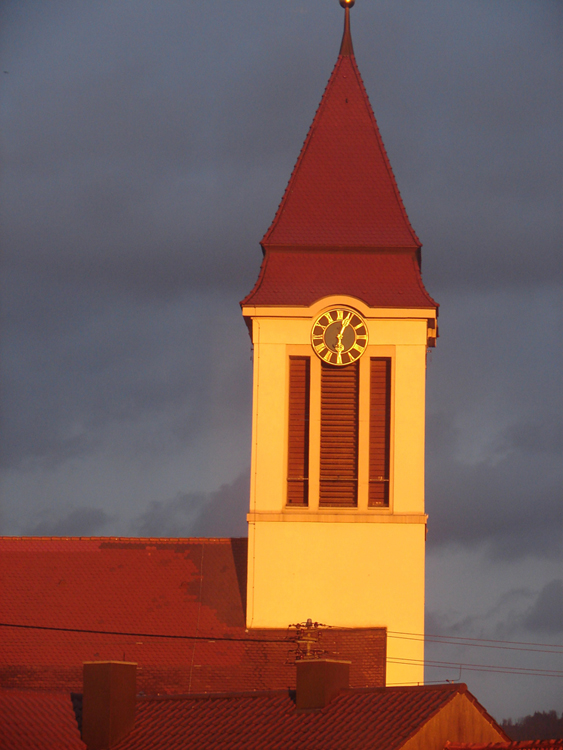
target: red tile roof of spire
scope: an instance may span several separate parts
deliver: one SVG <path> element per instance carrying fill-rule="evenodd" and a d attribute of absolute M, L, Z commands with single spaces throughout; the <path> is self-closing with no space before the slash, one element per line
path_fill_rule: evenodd
<path fill-rule="evenodd" d="M 254 288 L 240 304 L 263 306 L 307 306 L 326 296 L 340 294 L 353 296 L 373 307 L 439 307 L 424 288 L 420 273 L 420 242 L 409 222 L 354 56 L 349 28 L 349 7 L 346 7 L 345 28 L 340 53 L 275 217 L 262 242 L 265 257 L 260 274 Z"/>
<path fill-rule="evenodd" d="M 419 248 L 421 244 L 410 224 L 353 54 L 340 54 L 273 222 L 262 241 L 263 247 L 296 246 L 334 246 L 372 248 Z"/>
<path fill-rule="evenodd" d="M 371 252 L 367 251 L 333 252 L 318 249 L 313 251 L 299 252 L 288 250 L 267 251 L 255 287 L 240 305 L 275 306 L 308 306 L 322 298 L 336 293 L 356 297 L 372 307 L 419 308 L 438 308 L 437 304 L 427 292 L 422 281 L 419 265 L 414 252 Z"/>

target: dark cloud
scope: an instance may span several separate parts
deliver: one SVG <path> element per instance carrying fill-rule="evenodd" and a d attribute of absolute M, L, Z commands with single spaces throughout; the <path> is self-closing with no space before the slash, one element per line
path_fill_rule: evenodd
<path fill-rule="evenodd" d="M 168 501 L 155 501 L 150 504 L 147 510 L 138 516 L 131 524 L 131 530 L 135 535 L 145 537 L 238 537 L 247 535 L 246 513 L 249 500 L 249 474 L 247 470 L 230 483 L 222 485 L 215 493 L 193 493 L 181 494 Z"/>
<path fill-rule="evenodd" d="M 563 450 L 563 426 L 556 411 L 551 420 L 540 423 L 534 422 L 521 423 L 508 427 L 500 437 L 499 449 L 526 451 L 533 453 L 545 452 L 560 456 Z"/>
<path fill-rule="evenodd" d="M 29 526 L 24 533 L 31 536 L 83 536 L 100 535 L 107 532 L 107 528 L 115 518 L 101 509 L 86 507 L 73 509 L 63 517 L 55 519 L 47 517 L 40 520 L 35 524 Z"/>
<path fill-rule="evenodd" d="M 150 437 L 140 435 L 131 449 L 141 451 L 148 440 L 148 449 L 167 453 L 185 449 L 203 429 L 215 426 L 218 420 L 228 424 L 246 425 L 249 417 L 251 381 L 248 334 L 241 320 L 236 298 L 216 297 L 215 310 L 208 310 L 210 299 L 193 294 L 190 299 L 156 307 L 118 305 L 89 314 L 83 310 L 59 329 L 42 330 L 40 335 L 26 341 L 24 326 L 15 325 L 4 337 L 4 392 L 9 394 L 3 405 L 3 431 L 0 439 L 2 464 L 6 467 L 22 466 L 31 461 L 53 466 L 76 456 L 87 455 L 99 450 L 108 432 L 117 424 L 134 424 L 152 416 L 155 426 Z"/>
<path fill-rule="evenodd" d="M 248 530 L 246 519 L 249 503 L 249 494 L 250 478 L 249 471 L 245 471 L 231 483 L 221 486 L 217 492 L 211 494 L 195 524 L 194 531 L 196 536 L 213 537 L 238 537 L 247 536 Z"/>
<path fill-rule="evenodd" d="M 148 509 L 139 515 L 131 524 L 131 532 L 133 536 L 150 537 L 193 537 L 192 530 L 195 519 L 206 499 L 205 493 L 187 493 L 166 501 L 154 501 L 150 503 Z"/>
<path fill-rule="evenodd" d="M 544 640 L 563 632 L 563 580 L 553 579 L 544 585 L 539 591 L 524 587 L 507 590 L 486 606 L 475 609 L 468 615 L 457 618 L 443 611 L 433 610 L 426 613 L 426 631 L 432 635 L 438 635 L 461 639 L 473 636 L 493 644 L 503 645 L 503 641 Z M 460 644 L 451 643 L 452 648 L 462 648 Z M 542 654 L 546 652 L 540 650 L 534 653 Z"/>
<path fill-rule="evenodd" d="M 563 632 L 563 580 L 557 579 L 546 584 L 538 595 L 536 600 L 525 616 L 523 622 L 524 627 L 533 632 L 544 634 L 559 634 Z"/>
<path fill-rule="evenodd" d="M 428 449 L 441 446 L 440 460 L 432 460 L 433 470 L 429 476 L 427 494 L 430 517 L 428 542 L 431 546 L 453 543 L 472 546 L 486 545 L 491 555 L 497 558 L 516 558 L 531 554 L 542 557 L 557 557 L 563 554 L 562 494 L 561 457 L 551 444 L 546 445 L 547 452 L 541 452 L 541 442 L 536 442 L 532 451 L 526 452 L 514 441 L 508 449 L 509 442 L 502 440 L 504 450 L 500 457 L 492 451 L 492 461 L 483 460 L 467 465 L 455 457 L 456 431 L 442 419 L 436 420 L 430 419 Z M 506 432 L 530 436 L 541 430 L 539 425 L 517 425 Z M 433 433 L 437 435 L 436 443 L 432 438 Z"/>
<path fill-rule="evenodd" d="M 476 581 L 472 570 L 466 581 L 461 581 L 463 594 L 469 593 L 473 606 L 465 608 L 465 612 L 452 611 L 447 601 L 442 601 L 443 608 L 427 611 L 425 624 L 428 640 L 425 646 L 426 679 L 441 681 L 451 680 L 467 682 L 469 688 L 496 718 L 514 712 L 530 713 L 541 708 L 561 705 L 556 676 L 533 676 L 532 672 L 543 670 L 550 672 L 557 670 L 557 648 L 553 646 L 554 636 L 560 634 L 563 621 L 561 617 L 561 581 L 555 579 L 540 590 L 521 587 L 505 591 L 499 596 L 490 597 L 491 589 L 485 581 Z M 490 566 L 481 571 L 489 581 L 493 573 Z M 433 635 L 446 636 L 448 640 L 432 639 Z M 530 618 L 538 611 L 538 623 Z"/>
<path fill-rule="evenodd" d="M 497 558 L 513 558 L 530 554 L 549 557 L 561 555 L 563 520 L 561 498 L 563 484 L 561 452 L 562 392 L 559 375 L 560 362 L 559 294 L 553 287 L 540 290 L 515 290 L 511 293 L 449 294 L 442 295 L 441 336 L 428 366 L 427 465 L 427 509 L 429 513 L 429 545 L 455 543 L 473 547 L 484 546 Z"/>

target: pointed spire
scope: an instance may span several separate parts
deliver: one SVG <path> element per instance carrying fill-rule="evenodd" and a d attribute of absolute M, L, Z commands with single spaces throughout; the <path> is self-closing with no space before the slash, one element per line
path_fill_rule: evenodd
<path fill-rule="evenodd" d="M 420 273 L 420 243 L 408 219 L 354 56 L 350 31 L 349 11 L 355 0 L 339 0 L 345 12 L 344 32 L 339 56 L 273 222 L 261 242 L 265 257 L 255 287 L 241 303 L 245 306 L 308 306 L 329 295 L 340 294 L 356 297 L 372 307 L 437 308 L 437 304 L 425 291 Z"/>
<path fill-rule="evenodd" d="M 350 27 L 350 8 L 354 6 L 355 0 L 340 0 L 340 4 L 345 10 L 344 31 L 340 51 L 340 56 L 353 56 L 354 54 L 352 41 Z"/>
<path fill-rule="evenodd" d="M 339 0 L 346 12 L 344 32 L 339 56 L 273 222 L 262 241 L 263 248 L 272 247 L 336 247 L 381 249 L 400 248 L 419 249 L 420 243 L 409 222 L 354 56 L 350 32 L 349 11 L 355 0 Z"/>

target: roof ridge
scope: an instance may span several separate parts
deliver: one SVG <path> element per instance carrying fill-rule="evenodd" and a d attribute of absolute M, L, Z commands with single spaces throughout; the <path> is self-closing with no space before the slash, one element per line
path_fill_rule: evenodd
<path fill-rule="evenodd" d="M 504 730 L 493 717 L 476 698 L 471 692 L 467 691 L 467 696 L 470 701 L 479 712 L 488 720 L 494 724 L 497 728 L 504 736 L 506 741 L 511 741 L 511 739 L 508 735 Z"/>
<path fill-rule="evenodd" d="M 408 692 L 412 691 L 421 692 L 430 692 L 434 691 L 441 692 L 447 692 L 464 693 L 469 692 L 466 683 L 439 683 L 441 684 L 421 685 L 407 685 L 389 686 L 373 688 L 348 688 L 347 690 L 358 692 L 365 691 L 369 692 L 378 691 Z"/>
<path fill-rule="evenodd" d="M 246 537 L 137 537 L 105 536 L 52 536 L 0 535 L 0 541 L 14 541 L 18 540 L 27 541 L 98 541 L 105 542 L 109 541 L 113 542 L 150 543 L 168 543 L 173 544 L 190 542 L 194 543 L 198 542 L 219 543 L 229 542 L 236 539 L 246 539 Z"/>
<path fill-rule="evenodd" d="M 269 227 L 260 243 L 264 251 L 264 245 L 276 226 L 281 216 L 284 204 L 294 177 L 296 175 L 311 141 L 311 136 L 317 124 L 321 110 L 326 106 L 326 95 L 332 82 L 336 72 L 342 63 L 343 55 L 339 55 L 325 87 L 320 101 L 317 107 L 316 111 L 301 148 L 299 155 L 292 171 L 285 189 L 273 219 Z"/>
<path fill-rule="evenodd" d="M 426 725 L 432 719 L 448 704 L 458 695 L 470 695 L 466 683 L 447 683 L 434 686 L 427 685 L 418 687 L 426 688 L 427 693 L 433 688 L 437 688 L 439 691 L 449 695 L 446 701 L 439 705 L 435 705 L 431 711 L 425 716 L 424 720 L 411 730 L 411 732 L 403 738 L 403 743 L 405 744 Z"/>
<path fill-rule="evenodd" d="M 137 696 L 137 699 L 146 701 L 151 700 L 168 700 L 224 698 L 267 697 L 278 695 L 292 695 L 296 690 L 288 688 L 288 689 L 237 691 L 191 693 L 173 693 Z M 460 694 L 468 692 L 466 683 L 447 683 L 438 685 L 416 685 L 392 687 L 356 687 L 342 688 L 338 693 L 347 694 L 365 694 L 407 692 L 440 692 Z"/>
<path fill-rule="evenodd" d="M 143 696 L 137 695 L 137 700 L 147 701 L 186 700 L 201 700 L 218 699 L 241 698 L 252 698 L 282 696 L 290 696 L 295 693 L 295 690 L 289 689 L 277 689 L 273 690 L 260 690 L 213 692 L 196 693 L 168 694 L 145 695 Z"/>
<path fill-rule="evenodd" d="M 261 286 L 264 280 L 266 272 L 266 268 L 268 261 L 269 253 L 264 252 L 263 259 L 260 268 L 258 277 L 256 282 L 254 286 L 250 292 L 239 302 L 240 306 L 242 307 L 257 293 Z M 251 334 L 252 337 L 252 331 Z"/>
<path fill-rule="evenodd" d="M 365 103 L 377 137 L 384 161 L 390 177 L 401 211 L 413 238 L 418 247 L 423 247 L 410 222 L 388 155 L 370 100 L 357 63 L 354 55 L 350 55 L 350 61 L 358 79 L 364 95 Z"/>
<path fill-rule="evenodd" d="M 440 304 L 435 301 L 426 288 L 423 281 L 421 271 L 420 264 L 418 260 L 413 256 L 413 263 L 415 267 L 415 271 L 416 279 L 421 290 L 427 297 L 436 308 L 438 315 L 438 311 Z"/>

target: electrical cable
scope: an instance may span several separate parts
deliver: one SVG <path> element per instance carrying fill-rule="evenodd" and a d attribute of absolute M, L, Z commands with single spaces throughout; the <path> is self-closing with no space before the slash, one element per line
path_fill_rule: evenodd
<path fill-rule="evenodd" d="M 510 650 L 535 653 L 563 654 L 563 650 L 563 646 L 559 647 L 552 644 L 544 644 L 556 648 L 561 648 L 562 650 L 556 650 L 537 648 L 524 648 L 517 646 L 511 646 L 495 645 L 501 641 L 491 643 L 485 642 L 478 642 L 481 640 L 486 641 L 486 639 L 473 639 L 469 638 L 450 641 L 447 636 L 423 636 L 419 637 L 415 635 L 392 635 L 388 632 L 388 637 L 394 639 L 407 640 L 444 645 L 463 646 L 498 649 L 503 650 Z M 535 646 L 541 644 L 529 644 Z M 509 640 L 505 643 L 512 643 Z"/>
<path fill-rule="evenodd" d="M 537 668 L 512 667 L 500 665 L 474 664 L 469 664 L 457 662 L 449 662 L 434 660 L 420 660 L 397 657 L 387 660 L 391 663 L 401 664 L 415 666 L 420 666 L 440 668 L 450 668 L 454 667 L 471 671 L 500 672 L 507 674 L 515 674 L 563 677 L 563 670 L 554 670 Z"/>
<path fill-rule="evenodd" d="M 563 644 L 547 644 L 531 642 L 508 641 L 488 639 L 482 639 L 459 636 L 448 636 L 414 633 L 398 631 L 388 631 L 388 636 L 395 637 L 399 637 L 403 636 L 414 637 L 427 640 L 430 639 L 440 639 L 440 641 L 450 642 L 454 643 L 460 641 L 464 641 L 495 644 L 504 644 L 528 646 L 537 646 L 560 649 L 563 649 Z"/>
<path fill-rule="evenodd" d="M 119 636 L 131 637 L 154 638 L 161 638 L 186 640 L 207 641 L 211 642 L 218 641 L 243 642 L 270 643 L 291 643 L 286 639 L 243 638 L 239 637 L 219 636 L 196 636 L 172 634 L 139 633 L 133 632 L 72 628 L 50 626 L 30 625 L 7 623 L 0 623 L 0 627 L 9 627 L 21 629 L 42 630 L 61 632 Z"/>
<path fill-rule="evenodd" d="M 132 632 L 88 629 L 8 623 L 0 623 L 0 627 L 9 627 L 18 629 L 90 634 L 95 635 L 106 635 L 143 638 L 164 638 L 169 639 L 213 642 L 217 641 L 253 643 L 278 643 L 288 644 L 292 642 L 286 638 L 253 638 L 222 636 L 196 636 L 172 634 L 138 633 Z M 398 657 L 387 659 L 389 663 L 417 666 L 423 665 L 429 668 L 456 668 L 472 671 L 552 677 L 563 677 L 563 671 L 537 668 L 504 667 L 500 665 L 474 664 L 433 660 L 416 660 Z M 469 644 L 457 643 L 462 637 L 452 637 L 457 641 L 453 644 L 446 641 L 443 645 L 473 645 Z M 487 639 L 464 639 L 470 641 L 478 641 Z M 512 642 L 494 641 L 494 643 L 516 643 Z M 414 634 L 400 633 L 404 636 L 421 634 Z M 523 644 L 521 645 L 540 645 L 540 644 Z M 557 652 L 545 651 L 548 653 L 559 653 Z M 350 630 L 350 628 L 344 628 L 341 630 Z M 422 640 L 421 636 L 418 640 Z"/>

